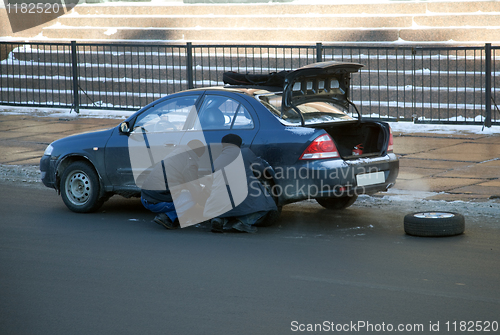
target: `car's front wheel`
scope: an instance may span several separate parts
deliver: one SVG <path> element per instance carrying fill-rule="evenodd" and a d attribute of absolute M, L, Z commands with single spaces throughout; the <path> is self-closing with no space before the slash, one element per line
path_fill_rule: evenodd
<path fill-rule="evenodd" d="M 71 164 L 63 171 L 60 187 L 63 201 L 70 210 L 81 213 L 91 212 L 96 210 L 104 203 L 104 198 L 100 198 L 100 185 L 97 173 L 91 165 L 82 161 L 78 161 Z"/>
<path fill-rule="evenodd" d="M 357 199 L 357 195 L 352 195 L 354 196 L 337 197 L 327 198 L 317 198 L 316 201 L 322 206 L 327 209 L 332 210 L 341 210 L 346 208 L 352 205 Z"/>

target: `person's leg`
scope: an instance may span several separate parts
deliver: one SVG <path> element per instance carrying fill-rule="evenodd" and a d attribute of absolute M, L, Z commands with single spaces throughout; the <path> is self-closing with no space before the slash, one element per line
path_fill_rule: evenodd
<path fill-rule="evenodd" d="M 257 227 L 254 226 L 255 223 L 268 212 L 265 211 L 261 211 L 237 217 L 236 218 L 236 223 L 234 223 L 232 227 L 237 230 L 242 232 L 253 233 L 257 232 Z"/>
<path fill-rule="evenodd" d="M 210 220 L 211 226 L 211 231 L 215 233 L 222 233 L 224 229 L 224 225 L 230 220 L 227 218 L 214 218 Z"/>
<path fill-rule="evenodd" d="M 174 229 L 179 226 L 177 218 L 177 214 L 173 202 L 162 202 L 155 204 L 148 203 L 148 202 L 141 199 L 141 201 L 144 207 L 154 213 L 158 214 L 153 221 L 163 226 L 168 229 Z"/>
<path fill-rule="evenodd" d="M 236 219 L 244 224 L 250 225 L 254 225 L 257 221 L 268 213 L 267 211 L 261 211 L 253 213 L 238 217 Z"/>

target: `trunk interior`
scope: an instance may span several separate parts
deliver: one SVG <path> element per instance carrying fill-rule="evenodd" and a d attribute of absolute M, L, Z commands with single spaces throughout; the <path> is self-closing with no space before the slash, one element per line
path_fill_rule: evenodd
<path fill-rule="evenodd" d="M 357 121 L 353 122 L 339 122 L 338 124 L 330 125 L 324 128 L 332 138 L 334 141 L 341 157 L 345 159 L 354 159 L 360 157 L 372 157 L 381 156 L 385 151 L 387 144 L 389 131 L 385 129 L 384 125 L 380 123 L 369 121 L 364 121 L 360 122 Z"/>

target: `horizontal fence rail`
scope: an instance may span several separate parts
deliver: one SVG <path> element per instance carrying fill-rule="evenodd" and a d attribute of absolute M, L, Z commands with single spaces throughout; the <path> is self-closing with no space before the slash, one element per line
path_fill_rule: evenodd
<path fill-rule="evenodd" d="M 388 120 L 412 120 L 417 122 L 475 124 L 500 124 L 500 113 L 496 101 L 500 88 L 499 47 L 487 44 L 483 47 L 369 46 L 334 46 L 320 44 L 305 46 L 218 45 L 121 44 L 81 43 L 26 43 L 0 42 L 0 104 L 46 108 L 58 107 L 78 109 L 106 109 L 135 110 L 165 95 L 192 88 L 223 85 L 222 72 L 264 73 L 292 70 L 314 62 L 335 60 L 360 63 L 364 65 L 358 74 L 352 74 L 351 100 L 356 103 L 363 116 Z"/>

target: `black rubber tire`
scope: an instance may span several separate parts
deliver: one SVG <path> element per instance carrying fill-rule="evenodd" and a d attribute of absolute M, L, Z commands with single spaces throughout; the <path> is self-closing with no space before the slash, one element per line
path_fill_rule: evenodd
<path fill-rule="evenodd" d="M 465 231 L 465 220 L 462 214 L 450 212 L 417 212 L 415 213 L 407 214 L 404 218 L 404 230 L 408 235 L 424 237 L 440 237 L 460 235 Z"/>
<path fill-rule="evenodd" d="M 259 219 L 255 225 L 259 227 L 267 227 L 271 226 L 276 223 L 279 219 L 281 214 L 282 208 L 282 206 L 277 206 L 278 210 L 276 211 L 272 211 L 266 214 L 263 218 Z"/>
<path fill-rule="evenodd" d="M 329 210 L 341 210 L 346 208 L 352 205 L 357 199 L 357 195 L 352 195 L 354 196 L 337 197 L 327 198 L 316 198 L 316 200 L 320 205 Z"/>
<path fill-rule="evenodd" d="M 282 211 L 282 206 L 278 206 L 278 200 L 277 196 L 273 195 L 272 188 L 274 183 L 270 177 L 271 176 L 267 176 L 267 178 L 260 178 L 259 180 L 269 193 L 271 195 L 277 206 L 277 211 L 271 211 L 261 218 L 255 223 L 255 226 L 262 227 L 267 227 L 271 226 L 276 223 L 279 219 Z"/>
<path fill-rule="evenodd" d="M 71 211 L 81 213 L 86 213 L 95 211 L 102 206 L 105 200 L 105 197 L 100 197 L 100 185 L 98 176 L 94 169 L 89 163 L 82 161 L 78 161 L 70 164 L 63 172 L 60 185 L 61 195 L 64 203 Z"/>

